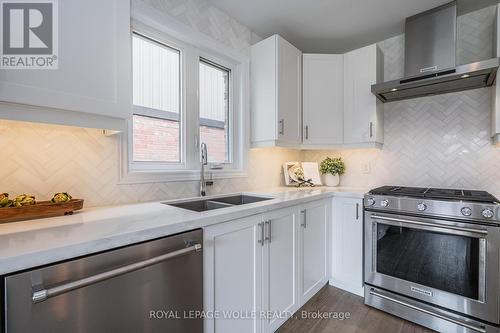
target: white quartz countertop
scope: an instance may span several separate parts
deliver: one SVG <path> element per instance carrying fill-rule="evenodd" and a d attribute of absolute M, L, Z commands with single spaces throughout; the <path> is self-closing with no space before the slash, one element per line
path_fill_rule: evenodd
<path fill-rule="evenodd" d="M 337 188 L 318 187 L 316 188 L 280 188 L 244 193 L 270 197 L 274 199 L 254 203 L 203 212 L 195 212 L 155 202 L 85 209 L 71 216 L 67 216 L 11 223 L 0 225 L 0 274 L 6 274 L 106 250 L 194 229 L 207 227 L 211 225 L 306 202 L 336 196 L 362 198 L 367 189 L 337 187 Z"/>

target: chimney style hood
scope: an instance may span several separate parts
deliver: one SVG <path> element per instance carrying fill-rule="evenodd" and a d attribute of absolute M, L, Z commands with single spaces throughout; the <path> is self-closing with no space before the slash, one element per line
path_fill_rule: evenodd
<path fill-rule="evenodd" d="M 494 58 L 469 64 L 456 66 L 456 24 L 457 18 L 456 1 L 444 5 L 416 15 L 406 19 L 405 30 L 405 78 L 372 85 L 372 91 L 381 102 L 388 102 L 425 96 L 441 94 L 490 86 L 494 84 L 497 71 L 500 65 L 500 58 Z"/>

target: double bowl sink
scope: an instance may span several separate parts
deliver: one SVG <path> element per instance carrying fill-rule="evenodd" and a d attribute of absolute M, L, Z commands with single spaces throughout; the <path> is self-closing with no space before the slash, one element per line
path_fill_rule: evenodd
<path fill-rule="evenodd" d="M 198 212 L 208 211 L 218 209 L 254 203 L 273 199 L 274 198 L 242 194 L 234 195 L 225 196 L 203 199 L 196 199 L 184 201 L 168 202 L 164 202 L 163 204 Z"/>

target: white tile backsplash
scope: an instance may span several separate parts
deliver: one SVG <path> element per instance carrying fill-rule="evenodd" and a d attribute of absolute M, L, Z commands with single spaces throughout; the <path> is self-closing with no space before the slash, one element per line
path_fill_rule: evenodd
<path fill-rule="evenodd" d="M 341 151 L 304 151 L 302 159 L 306 161 L 320 161 L 327 156 L 342 156 L 345 160 L 347 168 L 346 174 L 341 177 L 341 186 L 372 187 L 387 184 L 415 186 L 450 187 L 477 189 L 484 189 L 494 193 L 500 193 L 500 149 L 492 145 L 490 141 L 491 92 L 489 87 L 470 91 L 402 101 L 386 104 L 384 114 L 385 140 L 383 149 L 357 149 Z M 365 165 L 369 165 L 370 173 L 365 173 Z"/>

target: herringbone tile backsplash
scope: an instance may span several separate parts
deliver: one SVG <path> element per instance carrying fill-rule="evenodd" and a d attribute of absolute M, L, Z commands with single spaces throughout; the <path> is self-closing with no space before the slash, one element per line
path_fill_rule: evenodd
<path fill-rule="evenodd" d="M 414 186 L 451 187 L 477 189 L 484 189 L 494 193 L 500 193 L 500 148 L 495 148 L 490 141 L 491 92 L 489 88 L 391 103 L 386 105 L 384 114 L 385 142 L 382 150 L 374 149 L 335 151 L 304 151 L 302 159 L 308 161 L 320 161 L 326 156 L 342 156 L 346 163 L 347 169 L 346 174 L 341 177 L 341 185 L 372 187 L 387 184 Z M 368 174 L 364 172 L 366 165 L 370 170 Z"/>
<path fill-rule="evenodd" d="M 167 182 L 163 183 L 119 185 L 119 136 L 105 137 L 100 130 L 9 121 L 0 121 L 0 193 L 9 192 L 12 196 L 23 193 L 31 193 L 41 200 L 49 199 L 57 192 L 67 191 L 75 197 L 85 199 L 87 207 L 148 201 L 165 200 L 198 195 L 199 182 Z M 300 160 L 300 152 L 277 148 L 252 150 L 249 155 L 249 178 L 216 180 L 213 186 L 208 188 L 209 194 L 234 192 L 280 186 L 282 182 L 281 167 L 286 160 Z"/>
<path fill-rule="evenodd" d="M 281 164 L 286 161 L 319 161 L 327 155 L 342 156 L 347 162 L 347 172 L 341 178 L 342 185 L 370 187 L 385 184 L 479 188 L 500 194 L 500 149 L 489 144 L 490 106 L 491 93 L 488 88 L 466 92 L 385 104 L 385 144 L 382 150 L 373 149 L 338 151 L 298 151 L 282 149 L 252 149 L 249 154 L 249 178 L 218 180 L 211 189 L 211 193 L 232 192 L 282 185 Z M 0 121 L 0 192 L 8 192 L 12 195 L 31 192 L 40 199 L 50 198 L 55 192 L 68 191 L 76 197 L 85 198 L 87 207 L 193 196 L 197 194 L 198 182 L 119 185 L 119 166 L 118 137 L 105 137 L 97 130 L 7 121 Z M 250 30 L 204 0 L 143 0 L 156 8 L 235 49 L 244 51 L 255 37 Z M 489 8 L 458 19 L 459 48 L 457 55 L 458 62 L 463 63 L 491 56 L 492 25 L 494 16 Z M 403 76 L 404 36 L 396 36 L 379 44 L 385 53 L 385 79 L 393 79 Z M 369 174 L 362 171 L 367 164 L 370 168 Z"/>

